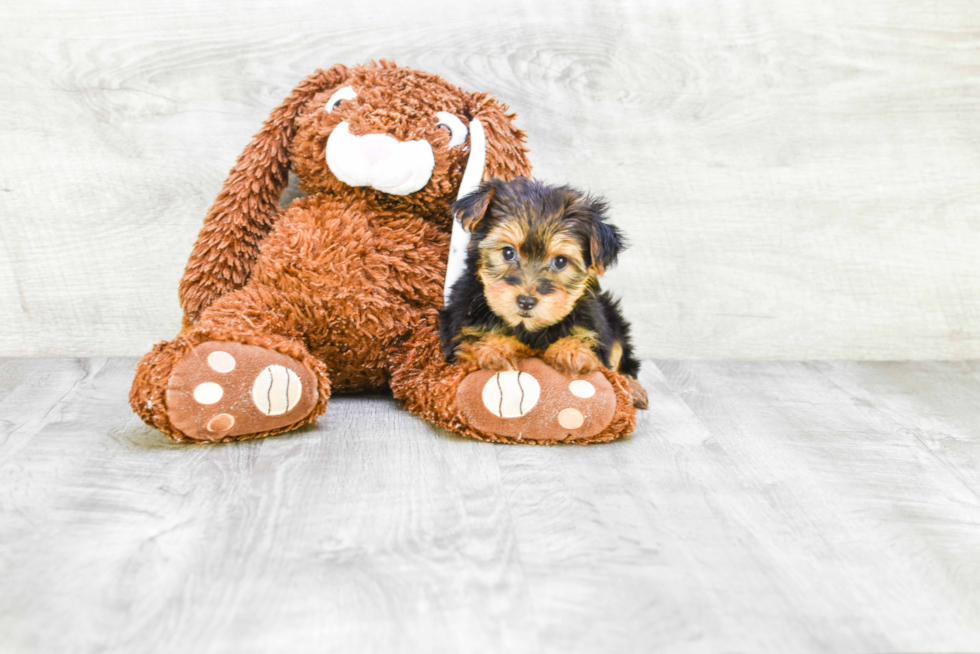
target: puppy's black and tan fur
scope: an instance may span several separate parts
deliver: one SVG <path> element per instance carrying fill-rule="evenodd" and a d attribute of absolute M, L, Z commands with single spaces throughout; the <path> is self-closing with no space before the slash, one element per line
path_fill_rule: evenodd
<path fill-rule="evenodd" d="M 442 311 L 440 332 L 447 359 L 470 361 L 490 370 L 513 369 L 521 358 L 540 356 L 555 369 L 572 374 L 589 373 L 601 364 L 631 378 L 635 405 L 646 408 L 646 394 L 635 380 L 640 364 L 633 354 L 628 325 L 615 298 L 600 289 L 598 279 L 616 260 L 625 243 L 618 229 L 606 222 L 606 204 L 567 186 L 554 187 L 523 177 L 507 182 L 493 179 L 451 206 L 454 215 L 471 234 L 464 275 L 452 287 L 449 303 Z"/>

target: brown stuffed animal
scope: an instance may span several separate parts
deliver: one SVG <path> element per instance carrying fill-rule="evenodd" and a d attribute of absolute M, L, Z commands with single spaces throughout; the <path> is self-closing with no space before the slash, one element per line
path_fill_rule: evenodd
<path fill-rule="evenodd" d="M 437 332 L 453 222 L 447 210 L 463 183 L 530 174 L 523 134 L 501 104 L 484 93 L 467 93 L 433 75 L 383 62 L 350 68 L 340 65 L 310 75 L 277 107 L 239 158 L 205 219 L 179 288 L 184 328 L 174 340 L 157 344 L 139 363 L 129 402 L 144 421 L 178 441 L 221 441 L 254 438 L 296 429 L 323 414 L 330 393 L 372 390 L 388 386 L 408 410 L 436 425 L 462 435 L 496 442 L 591 442 L 612 440 L 632 432 L 636 420 L 627 379 L 605 369 L 579 379 L 568 378 L 535 359 L 523 361 L 519 370 L 496 373 L 445 362 Z M 281 210 L 278 202 L 292 169 L 307 195 Z"/>

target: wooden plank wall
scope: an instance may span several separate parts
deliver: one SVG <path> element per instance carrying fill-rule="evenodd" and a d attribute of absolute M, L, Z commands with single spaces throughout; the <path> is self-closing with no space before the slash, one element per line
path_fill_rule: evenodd
<path fill-rule="evenodd" d="M 136 355 L 178 330 L 177 282 L 204 214 L 236 156 L 267 114 L 299 79 L 318 67 L 384 57 L 441 74 L 467 89 L 492 91 L 519 112 L 519 124 L 528 131 L 537 174 L 544 179 L 578 184 L 610 198 L 616 219 L 635 243 L 606 283 L 624 296 L 643 357 L 920 359 L 980 357 L 980 12 L 971 0 L 922 3 L 903 0 L 761 0 L 501 1 L 490 4 L 415 2 L 183 2 L 57 1 L 0 5 L 0 355 Z"/>

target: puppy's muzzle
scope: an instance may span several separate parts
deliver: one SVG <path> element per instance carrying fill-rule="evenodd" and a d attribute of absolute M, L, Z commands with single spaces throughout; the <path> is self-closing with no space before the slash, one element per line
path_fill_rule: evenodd
<path fill-rule="evenodd" d="M 342 182 L 351 186 L 367 186 L 391 195 L 407 195 L 422 189 L 430 181 L 435 162 L 431 146 L 426 140 L 400 141 L 386 134 L 351 135 L 348 121 L 342 121 L 333 131 L 328 139 L 326 149 L 326 162 L 332 173 Z"/>

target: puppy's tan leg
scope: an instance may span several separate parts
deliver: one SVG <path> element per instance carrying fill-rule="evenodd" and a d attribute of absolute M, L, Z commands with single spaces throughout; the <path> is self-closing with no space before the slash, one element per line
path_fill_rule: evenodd
<path fill-rule="evenodd" d="M 515 370 L 519 361 L 530 356 L 530 349 L 517 339 L 511 336 L 489 333 L 477 340 L 467 341 L 459 345 L 455 351 L 459 361 L 476 363 L 481 369 L 494 370 Z"/>
<path fill-rule="evenodd" d="M 596 340 L 594 334 L 588 330 L 575 328 L 570 336 L 559 339 L 550 345 L 543 355 L 544 361 L 557 370 L 569 374 L 583 374 L 593 371 L 602 365 L 595 351 Z"/>
<path fill-rule="evenodd" d="M 618 341 L 615 341 L 612 346 L 610 352 L 608 369 L 618 372 L 620 365 L 623 352 L 622 344 Z"/>

